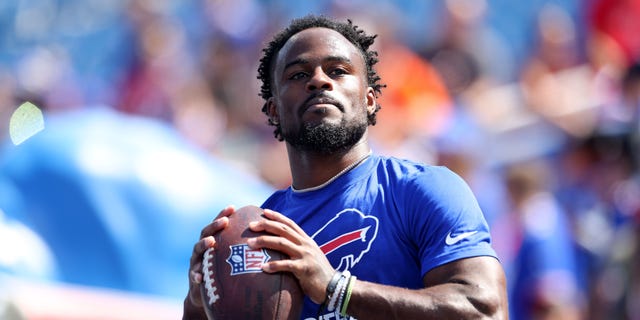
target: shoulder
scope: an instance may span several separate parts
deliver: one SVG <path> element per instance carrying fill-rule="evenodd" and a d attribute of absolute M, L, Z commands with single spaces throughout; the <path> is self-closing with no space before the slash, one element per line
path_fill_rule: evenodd
<path fill-rule="evenodd" d="M 412 188 L 425 188 L 436 191 L 441 190 L 449 192 L 460 188 L 461 186 L 466 188 L 467 184 L 459 175 L 444 166 L 430 165 L 410 160 L 391 157 L 378 156 L 378 170 L 384 172 L 392 180 L 399 184 Z"/>
<path fill-rule="evenodd" d="M 446 175 L 457 176 L 451 170 L 444 166 L 434 165 L 427 164 L 411 160 L 387 156 L 375 156 L 378 162 L 378 166 L 386 168 L 404 176 L 425 175 L 448 176 Z"/>
<path fill-rule="evenodd" d="M 278 190 L 274 192 L 265 200 L 261 206 L 263 208 L 268 208 L 276 211 L 280 208 L 276 207 L 282 202 L 280 200 L 284 198 L 290 192 L 290 188 L 286 188 L 288 189 L 284 189 Z"/>

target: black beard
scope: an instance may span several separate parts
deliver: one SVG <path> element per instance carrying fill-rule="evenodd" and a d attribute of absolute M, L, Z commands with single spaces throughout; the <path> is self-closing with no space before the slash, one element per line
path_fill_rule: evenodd
<path fill-rule="evenodd" d="M 347 150 L 356 144 L 362 137 L 366 131 L 368 124 L 366 121 L 362 122 L 348 122 L 344 119 L 340 124 L 336 125 L 325 123 L 324 122 L 318 125 L 312 125 L 304 124 L 298 132 L 284 135 L 284 140 L 288 142 L 294 148 L 301 151 L 312 151 L 327 155 L 332 154 Z"/>

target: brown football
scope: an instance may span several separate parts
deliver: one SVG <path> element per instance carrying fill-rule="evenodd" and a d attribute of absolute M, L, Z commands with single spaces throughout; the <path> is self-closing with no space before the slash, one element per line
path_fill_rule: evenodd
<path fill-rule="evenodd" d="M 283 272 L 271 274 L 261 271 L 261 266 L 264 262 L 289 258 L 278 251 L 267 249 L 252 250 L 246 245 L 247 239 L 263 234 L 254 232 L 248 229 L 248 224 L 252 221 L 262 219 L 263 210 L 255 206 L 246 206 L 236 210 L 229 218 L 229 225 L 220 232 L 214 235 L 216 242 L 216 247 L 206 251 L 203 260 L 203 268 L 204 280 L 201 286 L 201 292 L 206 314 L 209 319 L 300 319 L 303 302 L 303 293 L 296 278 L 292 274 Z"/>

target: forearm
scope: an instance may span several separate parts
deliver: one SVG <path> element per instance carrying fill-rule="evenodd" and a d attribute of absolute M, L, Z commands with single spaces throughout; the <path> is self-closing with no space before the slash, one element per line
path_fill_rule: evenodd
<path fill-rule="evenodd" d="M 465 284 L 449 283 L 418 290 L 412 290 L 356 280 L 353 286 L 350 300 L 346 310 L 349 315 L 358 319 L 476 319 L 482 318 L 493 319 L 500 319 L 505 317 L 499 306 L 499 297 L 493 297 L 489 294 L 482 293 L 482 289 Z"/>

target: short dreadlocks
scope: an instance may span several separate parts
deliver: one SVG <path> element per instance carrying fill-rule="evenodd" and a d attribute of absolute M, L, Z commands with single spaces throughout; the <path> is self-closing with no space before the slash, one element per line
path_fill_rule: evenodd
<path fill-rule="evenodd" d="M 333 20 L 324 16 L 319 16 L 309 15 L 302 18 L 292 20 L 291 24 L 272 39 L 263 50 L 263 56 L 260 60 L 260 64 L 258 68 L 258 78 L 262 82 L 260 95 L 265 101 L 272 97 L 272 73 L 274 69 L 276 55 L 288 40 L 291 37 L 301 31 L 311 28 L 320 27 L 335 30 L 341 34 L 361 51 L 364 57 L 367 70 L 368 86 L 373 87 L 376 97 L 381 93 L 381 89 L 386 86 L 379 83 L 380 78 L 373 67 L 378 61 L 377 52 L 369 49 L 377 35 L 367 35 L 349 20 L 345 23 Z M 278 140 L 282 141 L 281 126 L 270 119 L 268 121 L 269 125 L 275 126 L 274 135 Z M 373 113 L 368 116 L 368 122 L 371 126 L 376 124 L 376 113 L 380 110 L 381 106 L 376 103 L 376 107 Z M 266 101 L 262 108 L 264 114 L 268 114 Z"/>

